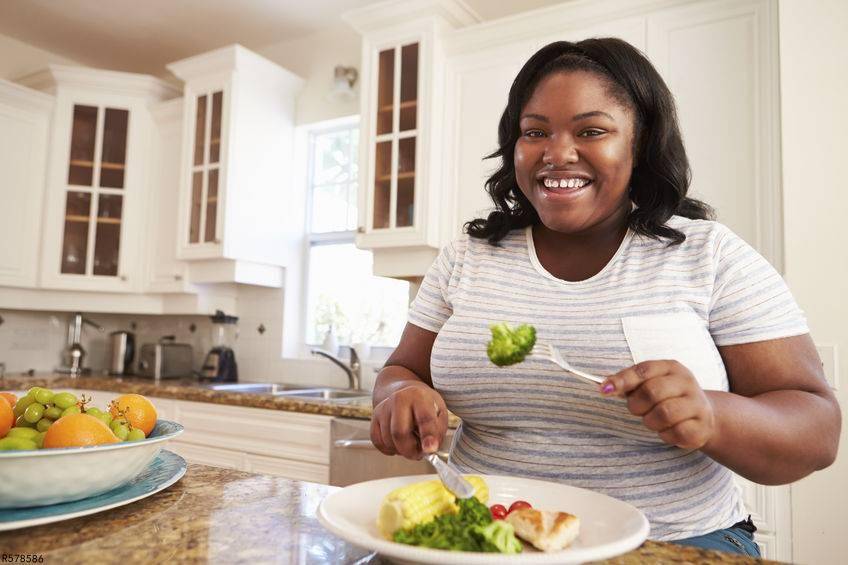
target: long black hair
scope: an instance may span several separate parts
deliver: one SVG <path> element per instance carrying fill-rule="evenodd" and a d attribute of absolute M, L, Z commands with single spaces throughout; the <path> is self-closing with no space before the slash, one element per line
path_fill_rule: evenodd
<path fill-rule="evenodd" d="M 679 129 L 673 96 L 657 71 L 643 54 L 629 43 L 617 38 L 593 38 L 577 42 L 558 41 L 541 48 L 522 67 L 511 86 L 506 107 L 500 120 L 498 131 L 498 149 L 485 158 L 500 158 L 500 166 L 484 184 L 496 207 L 486 218 L 473 219 L 465 224 L 465 231 L 473 237 L 485 238 L 494 245 L 511 230 L 537 224 L 541 219 L 517 184 L 513 157 L 516 143 L 520 135 L 519 123 L 521 112 L 541 79 L 552 73 L 560 71 L 585 71 L 593 73 L 606 82 L 609 94 L 625 107 L 631 110 L 634 117 L 634 166 L 630 182 L 630 197 L 636 206 L 629 217 L 629 226 L 636 232 L 655 239 L 666 238 L 671 246 L 685 241 L 685 234 L 664 224 L 673 214 L 695 219 L 712 219 L 713 211 L 708 205 L 687 196 L 691 178 L 691 172 Z"/>

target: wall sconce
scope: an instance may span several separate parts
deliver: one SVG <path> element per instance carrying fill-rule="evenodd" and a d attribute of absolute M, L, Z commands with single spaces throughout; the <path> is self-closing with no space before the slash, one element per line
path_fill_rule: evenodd
<path fill-rule="evenodd" d="M 334 70 L 334 77 L 332 89 L 329 94 L 329 98 L 338 101 L 345 101 L 352 100 L 356 95 L 353 88 L 358 77 L 358 72 L 356 68 L 337 65 Z"/>

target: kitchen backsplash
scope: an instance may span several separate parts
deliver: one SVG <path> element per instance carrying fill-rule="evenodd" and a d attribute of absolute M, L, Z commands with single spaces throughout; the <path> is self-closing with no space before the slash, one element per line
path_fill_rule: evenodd
<path fill-rule="evenodd" d="M 282 359 L 282 290 L 241 287 L 239 294 L 239 334 L 234 347 L 241 381 L 282 382 L 347 386 L 347 376 L 338 368 L 324 358 Z M 170 315 L 142 315 L 85 313 L 86 317 L 103 327 L 102 332 L 88 325 L 84 325 L 81 343 L 86 352 L 85 365 L 96 372 L 106 372 L 110 362 L 109 332 L 127 329 L 135 334 L 137 348 L 146 343 L 154 343 L 166 335 L 173 335 L 178 343 L 191 343 L 194 353 L 194 368 L 198 371 L 213 342 L 212 324 L 208 316 Z M 0 325 L 0 362 L 5 364 L 7 374 L 18 374 L 32 370 L 40 373 L 49 372 L 62 365 L 62 353 L 67 344 L 68 325 L 73 313 L 12 310 L 0 310 L 3 321 Z M 363 388 L 371 389 L 376 375 L 375 368 L 381 366 L 389 352 L 375 351 L 375 358 L 365 365 L 362 372 Z M 137 351 L 133 365 L 138 365 Z"/>

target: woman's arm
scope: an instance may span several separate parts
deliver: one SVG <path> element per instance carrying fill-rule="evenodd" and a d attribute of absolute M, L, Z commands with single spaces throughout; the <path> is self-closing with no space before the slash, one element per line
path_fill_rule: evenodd
<path fill-rule="evenodd" d="M 645 361 L 609 377 L 602 385 L 601 392 L 626 398 L 629 410 L 636 415 L 665 442 L 687 449 L 698 449 L 747 479 L 763 484 L 783 484 L 792 482 L 831 464 L 836 456 L 841 424 L 840 409 L 822 374 L 821 365 L 809 334 L 800 336 L 719 348 L 727 369 L 731 392 L 703 391 L 688 368 L 675 361 Z"/>
<path fill-rule="evenodd" d="M 447 409 L 443 399 L 432 387 L 430 372 L 430 355 L 437 334 L 407 323 L 399 344 L 378 375 L 373 392 L 374 411 L 372 416 L 371 439 L 375 446 L 382 452 L 388 455 L 399 454 L 410 459 L 420 459 L 423 454 L 436 451 L 444 438 L 447 428 Z"/>
<path fill-rule="evenodd" d="M 702 451 L 744 477 L 761 484 L 783 484 L 795 481 L 834 462 L 837 453 L 841 424 L 840 408 L 824 377 L 820 361 L 811 338 L 807 335 L 719 348 L 727 370 L 731 392 L 706 391 L 715 413 L 715 432 Z"/>

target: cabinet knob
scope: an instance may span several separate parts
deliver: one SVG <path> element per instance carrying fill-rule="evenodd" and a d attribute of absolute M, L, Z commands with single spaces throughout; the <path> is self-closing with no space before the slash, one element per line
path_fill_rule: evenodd
<path fill-rule="evenodd" d="M 125 275 L 120 275 L 120 280 L 126 282 L 128 279 L 129 278 Z"/>
<path fill-rule="evenodd" d="M 364 226 L 358 226 L 356 231 L 358 232 L 356 233 L 365 233 L 365 229 Z"/>
<path fill-rule="evenodd" d="M 183 278 L 184 277 L 180 274 L 175 274 L 174 276 L 174 280 L 177 281 L 181 281 Z"/>

